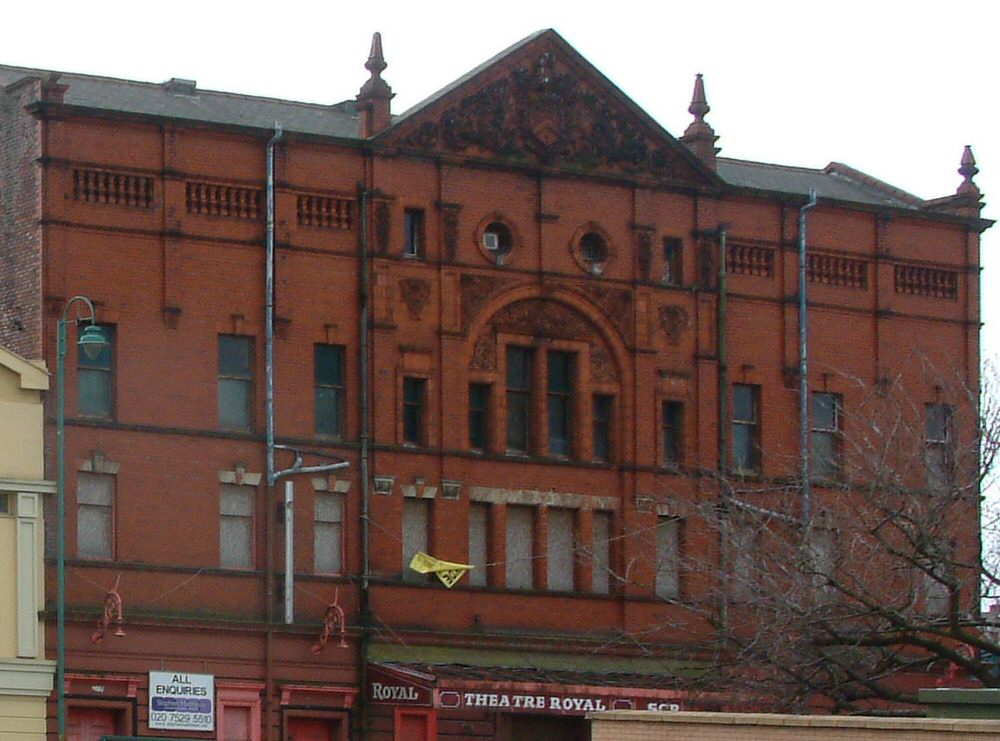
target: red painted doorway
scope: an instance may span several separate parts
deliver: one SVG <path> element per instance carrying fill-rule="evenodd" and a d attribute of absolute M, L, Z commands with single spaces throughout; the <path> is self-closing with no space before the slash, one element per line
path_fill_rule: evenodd
<path fill-rule="evenodd" d="M 118 731 L 118 712 L 112 709 L 102 708 L 70 707 L 68 711 L 66 728 L 68 741 L 99 741 L 103 735 L 115 735 Z"/>
<path fill-rule="evenodd" d="M 395 714 L 395 725 L 393 741 L 437 741 L 436 716 L 433 710 L 425 710 L 397 708 Z"/>
<path fill-rule="evenodd" d="M 286 741 L 339 741 L 345 737 L 343 730 L 343 723 L 341 719 L 294 717 L 288 719 L 286 734 Z"/>

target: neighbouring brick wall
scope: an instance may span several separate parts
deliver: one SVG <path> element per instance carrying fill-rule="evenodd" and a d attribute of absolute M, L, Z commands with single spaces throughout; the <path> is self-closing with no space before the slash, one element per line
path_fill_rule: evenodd
<path fill-rule="evenodd" d="M 40 123 L 23 108 L 40 96 L 40 80 L 27 79 L 0 91 L 0 344 L 28 358 L 40 358 L 42 354 L 42 299 L 40 206 L 41 202 L 41 170 L 36 160 L 41 156 Z"/>
<path fill-rule="evenodd" d="M 745 739 L 764 741 L 981 741 L 1000 738 L 1000 721 L 927 719 L 921 718 L 878 718 L 835 716 L 803 716 L 770 714 L 704 713 L 699 712 L 666 714 L 635 711 L 624 711 L 594 714 L 590 716 L 592 723 L 592 741 L 741 741 Z"/>

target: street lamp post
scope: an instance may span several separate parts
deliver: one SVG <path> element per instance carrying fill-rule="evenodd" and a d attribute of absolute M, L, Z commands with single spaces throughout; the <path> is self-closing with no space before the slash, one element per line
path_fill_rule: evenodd
<path fill-rule="evenodd" d="M 61 318 L 57 323 L 57 659 L 56 676 L 58 741 L 66 741 L 65 675 L 65 496 L 65 441 L 64 434 L 65 412 L 65 360 L 67 352 L 67 328 L 69 324 L 88 323 L 76 342 L 86 353 L 99 352 L 107 343 L 101 328 L 96 325 L 96 317 L 93 304 L 89 298 L 82 296 L 74 296 L 67 301 Z M 82 304 L 88 314 L 82 316 L 78 313 L 74 318 L 69 318 L 70 308 L 77 304 Z"/>

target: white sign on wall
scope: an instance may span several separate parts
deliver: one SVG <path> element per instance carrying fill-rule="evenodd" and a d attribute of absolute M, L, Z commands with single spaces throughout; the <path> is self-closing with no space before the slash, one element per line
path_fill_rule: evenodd
<path fill-rule="evenodd" d="M 214 731 L 214 675 L 192 674 L 176 672 L 158 672 L 150 671 L 149 676 L 149 715 L 148 728 L 155 729 L 205 731 Z"/>

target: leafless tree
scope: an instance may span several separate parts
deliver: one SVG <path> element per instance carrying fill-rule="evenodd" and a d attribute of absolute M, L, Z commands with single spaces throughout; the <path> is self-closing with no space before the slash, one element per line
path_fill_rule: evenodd
<path fill-rule="evenodd" d="M 986 372 L 980 394 L 915 360 L 905 372 L 922 375 L 937 401 L 910 398 L 911 378 L 882 378 L 870 386 L 853 379 L 852 405 L 836 438 L 836 466 L 816 466 L 827 475 L 811 480 L 809 506 L 804 508 L 801 476 L 767 480 L 708 471 L 694 473 L 714 477 L 719 497 L 697 509 L 718 536 L 723 558 L 688 558 L 683 565 L 689 576 L 718 586 L 685 603 L 692 612 L 711 622 L 718 637 L 710 682 L 715 689 L 752 689 L 760 706 L 776 710 L 871 711 L 917 700 L 915 689 L 933 675 L 937 684 L 1000 687 L 1000 632 L 984 615 L 984 604 L 998 597 L 998 530 L 1000 510 L 981 494 L 990 490 L 1000 437 L 1000 410 L 993 371 Z M 789 470 L 797 464 L 790 454 Z"/>

